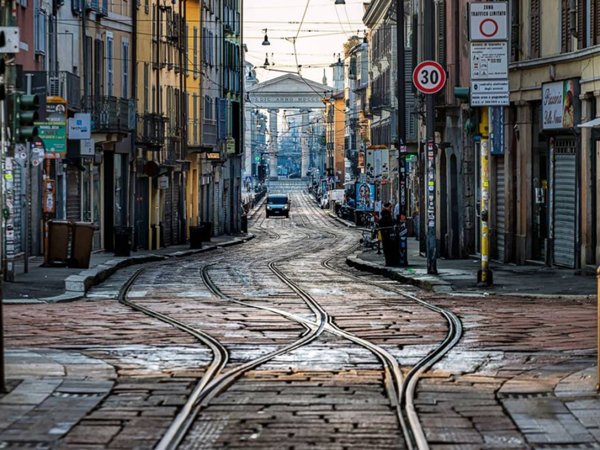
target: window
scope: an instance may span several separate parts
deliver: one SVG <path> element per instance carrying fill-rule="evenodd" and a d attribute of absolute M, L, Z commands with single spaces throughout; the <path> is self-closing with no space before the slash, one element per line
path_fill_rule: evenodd
<path fill-rule="evenodd" d="M 204 102 L 204 119 L 208 121 L 212 121 L 214 119 L 213 110 L 213 104 L 211 96 L 205 95 Z"/>
<path fill-rule="evenodd" d="M 198 28 L 194 26 L 193 31 L 193 72 L 194 78 L 198 78 Z"/>
<path fill-rule="evenodd" d="M 193 143 L 196 144 L 198 143 L 198 95 L 194 93 L 192 98 L 193 104 L 193 116 L 192 114 L 193 120 L 192 126 L 193 132 Z"/>
<path fill-rule="evenodd" d="M 35 9 L 34 31 L 35 49 L 35 53 L 45 54 L 46 50 L 46 16 L 42 10 L 38 6 Z"/>
<path fill-rule="evenodd" d="M 128 61 L 129 55 L 129 42 L 123 39 L 122 44 L 121 58 L 122 64 L 122 74 L 121 97 L 124 98 L 128 98 L 128 78 L 129 72 L 128 74 L 129 59 Z"/>
<path fill-rule="evenodd" d="M 143 75 L 144 86 L 143 89 L 144 89 L 143 96 L 143 109 L 146 114 L 148 112 L 149 100 L 149 64 L 144 62 Z"/>
<path fill-rule="evenodd" d="M 111 34 L 107 34 L 106 43 L 106 64 L 107 70 L 106 74 L 107 78 L 107 90 L 106 92 L 108 96 L 112 96 L 113 94 L 114 81 L 113 76 L 114 76 L 113 69 L 113 38 Z"/>

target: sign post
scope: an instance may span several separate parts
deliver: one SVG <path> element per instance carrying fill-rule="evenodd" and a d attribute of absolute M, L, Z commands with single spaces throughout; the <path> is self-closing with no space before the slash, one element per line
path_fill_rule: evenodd
<path fill-rule="evenodd" d="M 426 95 L 427 114 L 426 118 L 427 138 L 425 163 L 426 167 L 425 175 L 426 226 L 427 274 L 437 274 L 437 251 L 436 228 L 436 193 L 435 189 L 436 169 L 435 162 L 436 154 L 434 138 L 434 119 L 433 96 L 444 87 L 446 80 L 446 73 L 443 67 L 435 61 L 427 60 L 418 64 L 413 71 L 413 83 L 418 90 Z M 429 54 L 433 54 L 432 43 L 427 41 Z"/>
<path fill-rule="evenodd" d="M 509 105 L 508 56 L 508 4 L 505 0 L 493 2 L 474 2 L 469 4 L 470 68 L 471 75 L 470 104 L 474 107 L 481 107 L 480 133 L 481 137 L 480 148 L 480 224 L 481 246 L 481 266 L 477 276 L 477 283 L 488 286 L 493 284 L 493 274 L 489 267 L 489 234 L 491 193 L 489 188 L 490 182 L 490 154 L 503 154 L 504 115 L 502 108 Z"/>

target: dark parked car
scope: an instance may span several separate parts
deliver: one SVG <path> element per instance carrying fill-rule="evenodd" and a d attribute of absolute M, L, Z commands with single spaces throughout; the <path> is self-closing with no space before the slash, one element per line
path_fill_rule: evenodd
<path fill-rule="evenodd" d="M 266 205 L 266 216 L 267 218 L 271 216 L 278 215 L 289 217 L 290 201 L 287 194 L 272 194 L 267 196 Z"/>

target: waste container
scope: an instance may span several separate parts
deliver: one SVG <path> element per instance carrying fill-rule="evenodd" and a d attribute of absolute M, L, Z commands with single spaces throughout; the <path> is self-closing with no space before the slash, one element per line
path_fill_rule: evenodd
<path fill-rule="evenodd" d="M 198 249 L 202 248 L 202 228 L 199 226 L 191 226 L 189 227 L 190 237 L 190 248 L 193 249 Z"/>
<path fill-rule="evenodd" d="M 202 242 L 209 242 L 212 234 L 212 222 L 200 222 L 199 227 L 201 229 L 200 233 Z"/>
<path fill-rule="evenodd" d="M 81 222 L 74 222 L 72 230 L 71 257 L 69 260 L 69 267 L 78 268 L 89 268 L 90 259 L 94 232 L 96 227 L 93 223 Z"/>
<path fill-rule="evenodd" d="M 114 252 L 115 256 L 130 256 L 130 254 L 132 243 L 132 227 L 115 227 L 114 246 Z"/>
<path fill-rule="evenodd" d="M 48 223 L 48 240 L 47 251 L 45 257 L 44 265 L 48 266 L 53 265 L 67 265 L 69 257 L 69 247 L 71 224 L 67 221 L 50 220 Z"/>
<path fill-rule="evenodd" d="M 383 248 L 384 252 L 385 266 L 400 266 L 399 236 L 398 231 L 395 226 L 394 229 L 385 231 L 383 233 Z"/>
<path fill-rule="evenodd" d="M 241 230 L 242 232 L 247 233 L 248 231 L 248 218 L 246 214 L 243 214 L 241 217 Z"/>

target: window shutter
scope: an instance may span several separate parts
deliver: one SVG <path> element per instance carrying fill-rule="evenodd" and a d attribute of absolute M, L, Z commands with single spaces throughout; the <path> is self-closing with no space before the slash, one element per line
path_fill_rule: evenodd
<path fill-rule="evenodd" d="M 569 31 L 570 27 L 570 8 L 569 6 L 570 0 L 562 0 L 561 15 L 561 52 L 564 53 L 568 52 L 570 49 L 570 35 Z"/>
<path fill-rule="evenodd" d="M 591 7 L 591 25 L 592 45 L 600 45 L 600 0 L 592 0 Z"/>
<path fill-rule="evenodd" d="M 531 42 L 531 57 L 536 58 L 540 57 L 540 38 L 541 40 L 540 31 L 540 0 L 531 0 L 531 14 L 530 18 Z"/>
<path fill-rule="evenodd" d="M 587 47 L 586 38 L 586 19 L 585 8 L 586 0 L 577 0 L 577 32 L 578 48 L 581 49 Z"/>
<path fill-rule="evenodd" d="M 220 98 L 217 100 L 218 132 L 218 138 L 221 140 L 225 140 L 227 136 L 227 98 Z"/>
<path fill-rule="evenodd" d="M 446 9 L 446 4 L 445 0 L 441 0 L 436 3 L 437 15 L 437 62 L 441 64 L 443 68 L 446 67 Z"/>

